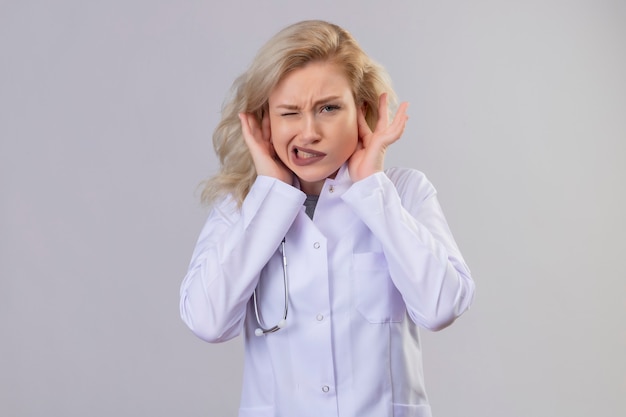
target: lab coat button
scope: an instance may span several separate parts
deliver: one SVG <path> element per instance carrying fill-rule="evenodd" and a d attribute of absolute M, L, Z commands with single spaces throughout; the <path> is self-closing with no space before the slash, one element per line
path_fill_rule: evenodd
<path fill-rule="evenodd" d="M 334 192 L 334 186 L 331 185 L 329 188 L 329 192 L 332 193 Z"/>
<path fill-rule="evenodd" d="M 318 314 L 316 317 L 316 318 L 318 321 L 322 321 L 324 318 L 325 317 L 321 314 Z"/>
<path fill-rule="evenodd" d="M 315 242 L 313 245 L 313 246 L 315 249 L 319 249 L 320 248 L 320 244 L 319 242 Z"/>
<path fill-rule="evenodd" d="M 322 391 L 325 393 L 329 392 L 330 388 L 329 387 L 325 385 L 325 386 L 322 387 Z"/>

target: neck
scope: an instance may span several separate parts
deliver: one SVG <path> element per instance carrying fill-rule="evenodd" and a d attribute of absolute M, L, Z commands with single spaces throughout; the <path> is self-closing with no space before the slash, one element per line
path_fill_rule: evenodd
<path fill-rule="evenodd" d="M 301 179 L 299 179 L 301 191 L 302 190 L 305 194 L 310 195 L 319 195 L 321 192 L 325 180 L 318 181 L 314 182 L 308 182 L 304 181 Z"/>
<path fill-rule="evenodd" d="M 327 178 L 334 179 L 339 171 L 339 169 L 326 178 L 316 181 L 308 182 L 298 177 L 299 182 L 300 184 L 300 188 L 305 194 L 310 195 L 320 195 L 322 189 Z"/>

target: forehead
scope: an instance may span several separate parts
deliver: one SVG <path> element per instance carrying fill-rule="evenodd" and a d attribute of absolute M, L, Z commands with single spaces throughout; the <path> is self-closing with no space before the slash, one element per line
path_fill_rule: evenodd
<path fill-rule="evenodd" d="M 338 96 L 352 95 L 350 82 L 339 65 L 329 62 L 312 62 L 303 67 L 294 70 L 288 73 L 276 86 L 272 91 L 269 96 L 270 105 L 275 104 L 280 104 L 284 101 L 295 102 L 300 102 L 331 95 Z"/>

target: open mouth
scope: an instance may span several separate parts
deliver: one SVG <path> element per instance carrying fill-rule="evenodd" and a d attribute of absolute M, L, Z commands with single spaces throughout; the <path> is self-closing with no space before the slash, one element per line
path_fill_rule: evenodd
<path fill-rule="evenodd" d="M 324 155 L 324 154 L 317 152 L 310 151 L 306 151 L 301 149 L 295 148 L 294 151 L 296 158 L 301 159 L 305 159 L 319 157 Z"/>
<path fill-rule="evenodd" d="M 296 154 L 296 158 L 303 159 L 314 158 L 317 156 L 322 156 L 322 154 L 315 152 L 316 153 L 311 152 L 303 151 L 297 149 L 293 152 Z"/>
<path fill-rule="evenodd" d="M 315 162 L 325 157 L 326 155 L 325 153 L 319 152 L 309 149 L 294 147 L 292 151 L 293 153 L 293 161 L 298 165 L 304 165 Z"/>

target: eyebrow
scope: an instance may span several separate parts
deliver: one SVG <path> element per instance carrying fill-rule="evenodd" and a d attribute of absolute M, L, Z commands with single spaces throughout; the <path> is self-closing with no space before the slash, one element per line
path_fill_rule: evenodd
<path fill-rule="evenodd" d="M 313 107 L 316 107 L 321 104 L 324 103 L 335 100 L 341 99 L 341 97 L 339 96 L 334 95 L 332 96 L 328 96 L 321 99 L 317 100 L 313 103 Z M 290 104 L 285 104 L 280 104 L 274 107 L 278 109 L 296 110 L 300 109 L 298 105 Z"/>

